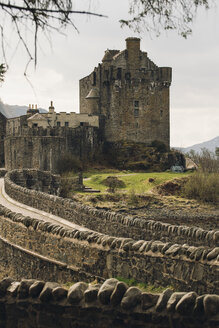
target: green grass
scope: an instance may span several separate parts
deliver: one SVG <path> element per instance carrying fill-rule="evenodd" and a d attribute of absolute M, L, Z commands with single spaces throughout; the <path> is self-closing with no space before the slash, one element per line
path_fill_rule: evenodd
<path fill-rule="evenodd" d="M 169 285 L 165 287 L 161 286 L 157 286 L 144 283 L 137 282 L 134 278 L 128 279 L 121 277 L 116 277 L 116 279 L 123 282 L 127 284 L 128 287 L 134 286 L 138 288 L 144 292 L 153 293 L 161 293 L 168 288 L 173 289 L 171 290 L 175 291 L 174 287 L 173 287 Z M 77 282 L 72 281 L 71 282 L 67 282 L 64 284 L 62 284 L 62 287 L 66 289 L 69 289 L 72 285 L 76 283 Z M 89 283 L 92 285 L 97 284 L 97 281 L 95 280 Z"/>
<path fill-rule="evenodd" d="M 124 278 L 120 277 L 116 277 L 116 279 L 125 283 L 129 286 L 129 287 L 134 286 L 138 288 L 144 292 L 153 293 L 161 293 L 168 288 L 173 289 L 171 290 L 175 291 L 174 287 L 170 286 L 169 285 L 164 287 L 162 286 L 157 286 L 144 283 L 140 283 L 138 282 L 134 279 L 133 278 L 129 279 Z"/>
<path fill-rule="evenodd" d="M 150 191 L 154 187 L 166 181 L 176 178 L 180 178 L 191 175 L 191 173 L 181 173 L 165 172 L 143 173 L 134 173 L 126 172 L 120 171 L 122 172 L 95 173 L 90 175 L 88 180 L 84 179 L 84 184 L 85 186 L 100 190 L 102 192 L 106 191 L 109 188 L 102 184 L 102 181 L 109 176 L 116 176 L 124 182 L 126 186 L 125 188 L 119 189 L 120 191 L 131 192 L 134 190 L 135 193 L 144 193 Z M 149 178 L 153 178 L 155 182 L 149 183 L 148 181 Z M 89 176 L 86 174 L 85 172 L 85 176 Z"/>

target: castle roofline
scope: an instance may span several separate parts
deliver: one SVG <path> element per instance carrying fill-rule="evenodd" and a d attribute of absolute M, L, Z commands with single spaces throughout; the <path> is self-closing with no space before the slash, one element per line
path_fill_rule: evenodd
<path fill-rule="evenodd" d="M 41 114 L 37 113 L 27 119 L 28 121 L 35 120 L 44 121 L 48 121 L 46 120 L 48 119 Z"/>
<path fill-rule="evenodd" d="M 87 96 L 86 95 L 86 99 L 95 99 L 99 98 L 99 90 L 96 88 L 92 88 L 89 92 Z"/>

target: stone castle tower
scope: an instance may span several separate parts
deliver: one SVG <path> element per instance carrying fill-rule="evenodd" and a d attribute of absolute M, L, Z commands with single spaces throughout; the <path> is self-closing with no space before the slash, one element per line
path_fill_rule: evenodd
<path fill-rule="evenodd" d="M 80 80 L 80 113 L 85 113 L 102 116 L 105 120 L 104 137 L 106 141 L 111 142 L 125 141 L 145 143 L 149 145 L 153 140 L 159 140 L 169 147 L 169 89 L 171 82 L 171 75 L 172 71 L 170 67 L 158 67 L 148 58 L 147 53 L 140 50 L 140 38 L 126 38 L 126 49 L 122 51 L 116 50 L 106 50 L 101 64 L 98 65 L 91 74 Z"/>

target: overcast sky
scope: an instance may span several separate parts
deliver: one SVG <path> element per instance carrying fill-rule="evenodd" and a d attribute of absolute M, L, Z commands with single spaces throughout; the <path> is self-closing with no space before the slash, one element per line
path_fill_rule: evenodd
<path fill-rule="evenodd" d="M 74 21 L 80 32 L 79 34 L 71 28 L 67 29 L 66 36 L 52 34 L 52 49 L 43 35 L 39 36 L 38 59 L 38 64 L 35 72 L 33 66 L 29 68 L 28 73 L 33 89 L 23 75 L 28 58 L 21 44 L 14 55 L 14 51 L 16 44 L 15 34 L 8 30 L 8 44 L 6 48 L 9 67 L 5 81 L 0 89 L 0 98 L 7 104 L 27 105 L 31 103 L 37 103 L 39 107 L 48 108 L 50 100 L 54 101 L 56 111 L 79 111 L 79 79 L 89 74 L 101 61 L 106 48 L 123 50 L 125 46 L 125 38 L 129 36 L 139 36 L 126 28 L 120 29 L 119 19 L 127 17 L 128 7 L 128 0 L 113 1 L 103 0 L 95 0 L 93 9 L 110 17 L 108 18 L 100 18 L 80 16 L 75 16 Z M 201 10 L 193 26 L 193 34 L 186 40 L 172 32 L 167 34 L 165 32 L 158 38 L 145 32 L 141 34 L 141 49 L 148 52 L 149 58 L 159 66 L 169 66 L 173 68 L 173 78 L 170 95 L 171 103 L 171 145 L 183 147 L 208 140 L 219 135 L 219 1 L 216 0 L 218 7 L 207 12 Z M 85 10 L 87 1 L 81 1 Z M 26 35 L 30 39 L 30 35 Z"/>

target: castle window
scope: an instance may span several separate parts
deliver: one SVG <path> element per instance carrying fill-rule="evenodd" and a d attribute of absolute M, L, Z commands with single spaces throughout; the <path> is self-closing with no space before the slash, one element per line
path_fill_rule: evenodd
<path fill-rule="evenodd" d="M 122 68 L 117 68 L 117 79 L 119 79 L 120 80 L 122 76 Z"/>
<path fill-rule="evenodd" d="M 93 81 L 92 85 L 95 86 L 96 86 L 96 72 L 93 72 Z"/>
<path fill-rule="evenodd" d="M 126 80 L 130 80 L 131 78 L 131 76 L 130 72 L 126 72 L 128 73 L 125 73 L 125 78 Z"/>
<path fill-rule="evenodd" d="M 59 121 L 57 121 L 57 127 L 60 127 L 61 125 Z"/>
<path fill-rule="evenodd" d="M 134 115 L 135 117 L 139 117 L 139 101 L 134 101 Z"/>
<path fill-rule="evenodd" d="M 109 70 L 105 70 L 104 73 L 104 80 L 107 81 L 109 80 Z"/>
<path fill-rule="evenodd" d="M 37 123 L 33 123 L 33 127 L 38 127 L 38 124 Z"/>
<path fill-rule="evenodd" d="M 163 110 L 160 110 L 160 116 L 163 117 Z"/>
<path fill-rule="evenodd" d="M 68 127 L 69 126 L 69 122 L 65 122 L 65 127 Z"/>

